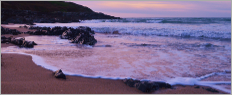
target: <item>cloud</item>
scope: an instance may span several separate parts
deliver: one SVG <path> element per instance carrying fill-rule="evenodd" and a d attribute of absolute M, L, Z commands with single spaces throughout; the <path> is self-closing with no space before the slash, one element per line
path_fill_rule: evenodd
<path fill-rule="evenodd" d="M 157 16 L 170 17 L 175 17 L 179 16 L 184 17 L 196 17 L 194 16 L 203 17 L 201 16 L 208 17 L 219 17 L 217 16 L 223 17 L 228 16 L 226 17 L 231 17 L 231 2 L 229 1 L 71 1 L 85 6 L 86 6 L 97 12 L 101 12 L 112 15 L 122 17 L 140 17 L 138 16 L 147 17 Z"/>

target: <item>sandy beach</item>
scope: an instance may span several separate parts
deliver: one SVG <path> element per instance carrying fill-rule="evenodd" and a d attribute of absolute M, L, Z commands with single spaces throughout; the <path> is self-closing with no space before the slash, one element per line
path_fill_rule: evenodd
<path fill-rule="evenodd" d="M 102 79 L 98 78 L 96 79 L 92 78 L 88 78 L 73 76 L 66 76 L 67 80 L 61 79 L 56 79 L 53 74 L 53 72 L 42 67 L 38 66 L 32 61 L 32 57 L 30 56 L 18 54 L 7 54 L 3 53 L 1 59 L 1 93 L 4 94 L 146 94 L 135 88 L 127 86 L 128 85 L 124 84 L 122 80 L 116 80 Z M 173 88 L 171 89 L 160 89 L 156 91 L 152 92 L 152 94 L 223 94 L 225 93 L 220 91 L 218 92 L 210 92 L 205 89 L 210 87 L 194 86 L 173 86 Z M 6 35 L 1 35 L 3 36 L 10 37 L 8 36 L 18 37 L 31 36 L 27 34 L 14 35 L 8 34 Z M 24 32 L 28 31 L 28 29 L 22 28 L 17 28 L 15 27 L 10 29 L 16 29 L 19 31 Z M 1 48 L 2 48 L 14 45 L 12 44 L 11 44 L 1 43 Z"/>

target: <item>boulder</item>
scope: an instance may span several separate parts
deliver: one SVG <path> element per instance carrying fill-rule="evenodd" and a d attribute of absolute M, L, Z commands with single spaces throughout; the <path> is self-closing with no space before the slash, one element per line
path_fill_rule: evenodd
<path fill-rule="evenodd" d="M 57 78 L 61 78 L 66 79 L 66 77 L 60 68 L 59 70 L 58 70 L 54 72 L 54 76 Z"/>
<path fill-rule="evenodd" d="M 11 39 L 11 43 L 19 46 L 20 47 L 33 48 L 35 44 L 36 46 L 37 44 L 33 41 L 26 41 L 25 38 L 21 38 L 17 39 L 13 38 Z"/>
<path fill-rule="evenodd" d="M 63 32 L 61 36 L 60 34 L 60 38 L 63 39 L 67 39 L 71 40 L 71 43 L 75 43 L 89 45 L 94 45 L 98 42 L 97 41 L 94 37 L 93 34 L 95 34 L 94 31 L 91 30 L 91 28 L 82 26 L 79 27 L 75 29 L 71 28 Z"/>
<path fill-rule="evenodd" d="M 138 89 L 143 92 L 148 93 L 159 89 L 160 88 L 169 88 L 173 87 L 169 84 L 164 82 L 158 82 L 146 81 L 142 81 L 130 79 L 124 79 L 123 82 L 127 85 L 131 87 L 134 87 Z"/>
<path fill-rule="evenodd" d="M 21 38 L 17 39 L 13 38 L 11 39 L 11 43 L 12 43 L 16 45 L 21 46 L 23 43 L 25 39 L 26 38 Z"/>

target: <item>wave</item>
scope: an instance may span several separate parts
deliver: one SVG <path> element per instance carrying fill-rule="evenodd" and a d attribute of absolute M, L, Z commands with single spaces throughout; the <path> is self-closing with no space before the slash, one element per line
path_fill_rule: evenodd
<path fill-rule="evenodd" d="M 130 28 L 124 27 L 126 28 L 120 27 L 100 27 L 102 28 L 96 27 L 92 27 L 93 30 L 98 33 L 113 33 L 114 31 L 118 31 L 120 34 L 125 35 L 145 36 L 162 36 L 173 37 L 190 38 L 211 39 L 227 40 L 231 40 L 231 32 L 225 31 L 216 31 L 198 30 L 191 30 L 189 29 L 183 30 L 167 29 L 169 28 L 164 29 L 164 28 L 159 29 L 155 28 L 138 28 L 140 27 L 134 28 Z"/>
<path fill-rule="evenodd" d="M 112 22 L 129 23 L 162 23 L 179 24 L 203 24 L 220 23 L 231 23 L 231 18 L 225 18 L 227 17 L 221 18 L 193 18 L 187 17 L 185 18 L 181 17 L 183 18 L 179 18 L 175 17 L 177 18 L 130 18 L 114 19 L 109 19 L 93 20 L 84 20 L 80 22 L 83 23 L 97 23 L 108 22 Z"/>
<path fill-rule="evenodd" d="M 123 35 L 133 35 L 150 36 L 154 35 L 159 36 L 177 37 L 186 38 L 199 38 L 227 40 L 231 40 L 231 18 L 124 18 L 122 19 L 113 19 L 91 20 L 85 20 L 80 23 L 57 23 L 53 24 L 47 23 L 36 23 L 37 25 L 35 26 L 47 26 L 45 27 L 66 26 L 76 28 L 80 26 L 87 26 L 91 28 L 93 30 L 98 33 L 112 33 L 115 31 Z"/>

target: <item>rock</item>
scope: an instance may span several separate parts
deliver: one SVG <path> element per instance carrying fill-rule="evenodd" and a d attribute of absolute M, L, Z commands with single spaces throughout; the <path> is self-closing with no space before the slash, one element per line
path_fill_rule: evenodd
<path fill-rule="evenodd" d="M 138 80 L 128 79 L 124 79 L 123 82 L 127 85 L 131 87 L 134 87 L 135 84 L 141 82 Z"/>
<path fill-rule="evenodd" d="M 38 27 L 31 27 L 28 29 L 36 29 L 36 31 L 30 31 L 26 32 L 27 34 L 36 35 L 60 35 L 59 37 L 62 39 L 67 39 L 71 40 L 71 43 L 75 43 L 89 45 L 94 45 L 98 42 L 97 41 L 94 37 L 93 35 L 95 34 L 93 30 L 91 30 L 91 28 L 84 26 L 79 26 L 79 27 L 75 29 L 70 27 L 70 28 L 65 27 L 61 27 L 57 26 L 52 28 L 48 27 L 40 27 L 36 26 Z"/>
<path fill-rule="evenodd" d="M 14 36 L 15 35 L 21 34 L 22 33 L 16 30 L 17 29 L 12 29 L 11 32 Z"/>
<path fill-rule="evenodd" d="M 70 39 L 72 43 L 75 43 L 89 45 L 94 45 L 98 42 L 97 41 L 94 37 L 93 34 L 95 34 L 94 31 L 91 30 L 91 28 L 82 26 L 79 27 L 75 29 L 69 29 L 64 32 L 63 33 L 60 37 L 64 39 Z"/>
<path fill-rule="evenodd" d="M 156 82 L 146 81 L 142 81 L 130 79 L 124 79 L 123 82 L 127 85 L 131 87 L 134 87 L 140 90 L 140 91 L 148 93 L 152 91 L 158 90 L 160 88 L 171 88 L 173 87 L 169 84 L 164 82 Z"/>
<path fill-rule="evenodd" d="M 22 33 L 16 30 L 17 29 L 13 29 L 5 28 L 1 27 L 1 34 L 10 34 L 17 35 Z"/>
<path fill-rule="evenodd" d="M 20 47 L 33 48 L 35 44 L 36 46 L 37 44 L 33 41 L 26 41 L 25 38 L 21 38 L 17 39 L 13 38 L 11 39 L 11 43 L 12 43 L 19 46 Z"/>
<path fill-rule="evenodd" d="M 33 41 L 24 41 L 22 47 L 34 48 L 33 47 L 35 46 L 33 45 L 38 45 Z"/>
<path fill-rule="evenodd" d="M 58 70 L 54 72 L 54 76 L 57 78 L 61 78 L 66 79 L 66 77 L 63 73 L 61 69 Z"/>
<path fill-rule="evenodd" d="M 11 42 L 11 37 L 9 37 L 1 36 L 1 43 L 7 43 Z"/>
<path fill-rule="evenodd" d="M 216 90 L 211 88 L 206 88 L 205 90 L 212 92 L 214 92 L 218 93 L 219 91 Z"/>
<path fill-rule="evenodd" d="M 105 45 L 105 47 L 113 47 L 110 45 Z"/>
<path fill-rule="evenodd" d="M 16 45 L 21 46 L 23 43 L 25 39 L 26 38 L 21 38 L 17 39 L 13 38 L 11 39 L 11 43 L 12 43 Z"/>
<path fill-rule="evenodd" d="M 143 92 L 147 92 L 148 93 L 154 90 L 158 90 L 159 89 L 159 85 L 155 84 L 154 83 L 145 81 L 146 82 L 139 82 L 135 84 L 135 87 Z"/>
<path fill-rule="evenodd" d="M 69 39 L 73 34 L 71 30 L 70 32 L 70 29 L 67 30 L 62 33 L 62 35 L 60 35 L 60 38 L 63 39 Z"/>
<path fill-rule="evenodd" d="M 117 31 L 113 31 L 112 34 L 121 34 Z"/>
<path fill-rule="evenodd" d="M 195 86 L 197 87 L 193 87 L 196 88 L 200 88 L 200 86 Z"/>
<path fill-rule="evenodd" d="M 171 88 L 173 87 L 169 84 L 164 82 L 153 82 L 153 84 L 155 84 L 159 86 L 159 88 Z"/>
<path fill-rule="evenodd" d="M 29 28 L 25 25 L 22 27 L 27 28 Z"/>

